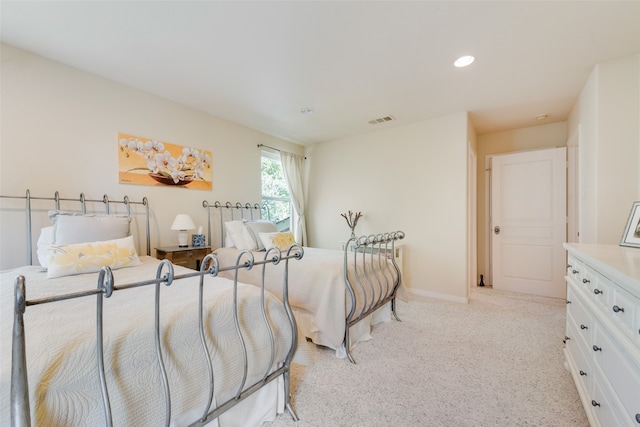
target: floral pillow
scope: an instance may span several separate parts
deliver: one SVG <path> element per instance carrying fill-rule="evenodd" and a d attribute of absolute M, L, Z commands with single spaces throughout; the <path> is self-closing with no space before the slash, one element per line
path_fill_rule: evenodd
<path fill-rule="evenodd" d="M 74 244 L 52 245 L 49 248 L 47 277 L 52 278 L 100 271 L 101 267 L 108 266 L 114 270 L 120 268 L 139 265 L 140 261 L 134 246 L 133 235 L 121 239 Z"/>
<path fill-rule="evenodd" d="M 273 232 L 269 233 L 259 233 L 260 239 L 266 250 L 273 248 L 277 248 L 281 251 L 287 250 L 291 245 L 295 244 L 294 235 L 290 232 Z"/>

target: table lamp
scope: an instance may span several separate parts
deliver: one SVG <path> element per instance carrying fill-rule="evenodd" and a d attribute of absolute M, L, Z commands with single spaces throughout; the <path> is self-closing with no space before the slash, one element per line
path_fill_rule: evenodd
<path fill-rule="evenodd" d="M 185 214 L 178 214 L 175 219 L 171 227 L 171 230 L 179 230 L 178 237 L 179 247 L 188 247 L 188 235 L 187 230 L 191 230 L 196 228 L 195 225 L 189 215 Z"/>

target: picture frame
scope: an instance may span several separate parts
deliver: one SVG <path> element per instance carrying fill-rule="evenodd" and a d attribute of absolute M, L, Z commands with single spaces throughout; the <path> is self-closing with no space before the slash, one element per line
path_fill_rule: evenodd
<path fill-rule="evenodd" d="M 633 203 L 631 211 L 629 215 L 625 229 L 621 239 L 620 246 L 624 246 L 631 247 L 640 248 L 640 200 Z"/>

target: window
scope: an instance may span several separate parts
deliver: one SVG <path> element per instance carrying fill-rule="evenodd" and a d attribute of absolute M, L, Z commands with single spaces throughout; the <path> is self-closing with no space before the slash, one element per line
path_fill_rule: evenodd
<path fill-rule="evenodd" d="M 279 155 L 274 153 L 263 151 L 261 159 L 262 201 L 263 210 L 262 214 L 263 218 L 273 221 L 277 226 L 278 230 L 282 231 L 286 231 L 290 230 L 291 211 L 291 205 L 289 192 Z"/>

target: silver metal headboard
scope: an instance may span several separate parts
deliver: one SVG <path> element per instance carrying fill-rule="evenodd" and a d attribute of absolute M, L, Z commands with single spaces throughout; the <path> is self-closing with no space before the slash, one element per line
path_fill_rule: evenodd
<path fill-rule="evenodd" d="M 70 202 L 79 202 L 82 213 L 86 215 L 87 203 L 103 203 L 105 207 L 105 213 L 110 214 L 111 204 L 121 204 L 125 205 L 128 217 L 132 217 L 131 205 L 141 205 L 145 207 L 146 254 L 150 256 L 150 215 L 148 199 L 145 197 L 139 202 L 129 200 L 128 196 L 124 196 L 123 201 L 112 200 L 105 194 L 102 199 L 98 200 L 87 199 L 82 192 L 78 198 L 64 198 L 60 197 L 59 192 L 56 190 L 53 197 L 38 197 L 32 196 L 28 188 L 25 196 L 10 196 L 0 195 L 0 198 L 9 199 L 22 199 L 26 200 L 25 210 L 26 218 L 27 242 L 27 259 L 29 265 L 33 264 L 33 242 L 32 219 L 32 213 L 31 200 L 37 200 L 54 201 L 54 209 L 59 210 L 61 201 Z"/>
<path fill-rule="evenodd" d="M 221 246 L 224 246 L 225 238 L 225 230 L 224 225 L 225 219 L 223 216 L 222 209 L 227 209 L 230 214 L 226 219 L 228 220 L 243 219 L 253 220 L 262 218 L 262 212 L 263 206 L 257 203 L 243 203 L 237 202 L 234 204 L 227 202 L 223 204 L 218 201 L 211 203 L 205 200 L 204 200 L 202 204 L 207 210 L 208 237 L 207 245 L 213 247 L 213 240 L 211 220 L 211 209 L 219 209 L 219 224 L 221 240 Z"/>

